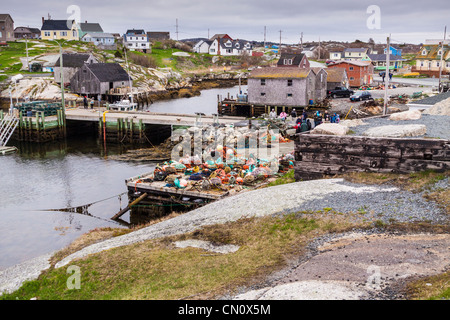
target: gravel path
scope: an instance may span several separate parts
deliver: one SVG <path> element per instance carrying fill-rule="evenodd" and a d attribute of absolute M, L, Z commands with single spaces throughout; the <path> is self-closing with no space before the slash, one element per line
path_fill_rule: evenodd
<path fill-rule="evenodd" d="M 390 125 L 401 125 L 418 124 L 422 124 L 427 127 L 427 131 L 426 135 L 421 137 L 439 138 L 442 139 L 446 139 L 450 140 L 449 117 L 444 115 L 434 115 L 422 114 L 421 119 L 417 120 L 403 120 L 397 121 L 391 120 L 387 117 L 382 118 L 378 118 L 362 119 L 365 125 L 356 126 L 351 128 L 355 133 L 351 135 L 361 135 L 370 128 L 383 126 Z"/>
<path fill-rule="evenodd" d="M 294 183 L 240 193 L 197 209 L 169 220 L 144 228 L 128 234 L 91 245 L 67 257 L 58 263 L 56 267 L 64 267 L 79 258 L 113 248 L 127 245 L 151 239 L 191 232 L 204 226 L 234 221 L 244 217 L 263 216 L 310 210 L 322 210 L 326 208 L 331 208 L 339 212 L 357 212 L 356 216 L 362 219 L 382 220 L 388 222 L 394 219 L 398 221 L 426 221 L 434 223 L 440 223 L 447 220 L 444 211 L 431 203 L 425 201 L 420 194 L 414 194 L 389 186 L 371 186 L 351 183 L 340 179 L 325 179 Z M 43 257 L 29 263 L 13 267 L 0 272 L 0 291 L 9 291 L 17 289 L 23 279 L 29 280 L 36 277 L 40 272 L 48 267 L 45 260 L 49 257 Z M 440 187 L 448 187 L 448 180 L 440 181 Z"/>

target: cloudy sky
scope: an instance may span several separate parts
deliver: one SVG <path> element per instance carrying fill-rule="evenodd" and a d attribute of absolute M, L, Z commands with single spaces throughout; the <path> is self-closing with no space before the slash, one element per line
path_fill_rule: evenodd
<path fill-rule="evenodd" d="M 443 38 L 445 25 L 450 26 L 450 4 L 448 0 L 380 0 L 360 1 L 338 0 L 193 0 L 148 0 L 144 1 L 122 0 L 97 1 L 93 0 L 42 0 L 38 1 L 24 0 L 19 2 L 2 0 L 0 12 L 12 14 L 16 26 L 42 27 L 42 18 L 50 14 L 53 19 L 66 19 L 73 16 L 84 21 L 100 23 L 106 32 L 123 33 L 129 28 L 144 29 L 148 31 L 170 31 L 172 39 L 176 39 L 176 20 L 178 19 L 178 39 L 205 37 L 219 33 L 227 33 L 233 38 L 264 41 L 264 27 L 266 27 L 266 40 L 279 43 L 281 30 L 282 43 L 299 43 L 303 31 L 303 42 L 323 40 L 352 41 L 356 39 L 366 41 L 371 37 L 378 43 L 385 43 L 387 35 L 391 34 L 392 43 L 420 43 L 428 39 Z"/>

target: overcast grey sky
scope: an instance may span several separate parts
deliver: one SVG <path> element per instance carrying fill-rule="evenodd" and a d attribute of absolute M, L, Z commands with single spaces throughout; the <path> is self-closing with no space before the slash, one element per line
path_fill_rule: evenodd
<path fill-rule="evenodd" d="M 9 13 L 13 18 L 16 26 L 42 27 L 41 19 L 49 14 L 54 19 L 66 19 L 76 12 L 66 10 L 72 5 L 80 7 L 80 21 L 99 22 L 106 32 L 124 33 L 129 28 L 139 28 L 148 31 L 170 31 L 172 38 L 176 39 L 176 19 L 178 19 L 179 39 L 202 37 L 212 36 L 216 33 L 227 33 L 233 38 L 264 41 L 264 26 L 266 26 L 266 41 L 279 42 L 281 29 L 282 43 L 299 43 L 301 31 L 305 42 L 323 40 L 353 41 L 357 39 L 365 41 L 372 37 L 377 43 L 386 43 L 386 38 L 390 33 L 394 44 L 403 42 L 420 43 L 428 39 L 443 38 L 445 24 L 450 27 L 450 0 L 400 0 L 360 1 L 338 0 L 218 0 L 150 0 L 146 1 L 122 0 L 97 1 L 93 0 L 43 0 L 39 1 L 23 0 L 19 2 L 1 0 L 1 13 Z M 380 10 L 379 20 L 373 15 L 377 12 L 367 10 L 370 5 L 377 5 Z M 376 28 L 370 30 L 367 25 L 368 20 Z"/>

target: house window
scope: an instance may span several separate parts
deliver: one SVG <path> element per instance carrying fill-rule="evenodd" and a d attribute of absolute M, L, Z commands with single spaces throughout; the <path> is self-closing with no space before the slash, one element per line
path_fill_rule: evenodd
<path fill-rule="evenodd" d="M 228 53 L 232 53 L 232 49 L 227 49 L 226 52 Z"/>
<path fill-rule="evenodd" d="M 354 69 L 354 67 L 350 66 L 349 69 L 351 71 L 355 70 Z"/>
<path fill-rule="evenodd" d="M 290 59 L 284 59 L 284 65 L 292 65 L 292 61 L 294 60 Z"/>
<path fill-rule="evenodd" d="M 290 80 L 287 80 L 287 86 L 292 86 L 293 84 L 292 79 L 288 79 Z"/>
<path fill-rule="evenodd" d="M 420 66 L 423 67 L 424 66 L 424 62 L 422 61 L 421 60 Z"/>
<path fill-rule="evenodd" d="M 67 32 L 63 31 L 59 33 L 61 34 L 59 35 L 63 36 L 67 36 Z"/>
<path fill-rule="evenodd" d="M 210 49 L 210 52 L 214 53 L 215 51 L 215 49 Z"/>
<path fill-rule="evenodd" d="M 265 79 L 261 79 L 261 81 L 260 82 L 263 87 L 266 83 L 266 80 Z"/>
<path fill-rule="evenodd" d="M 261 95 L 263 97 L 267 96 L 266 95 L 266 93 L 262 92 Z"/>
<path fill-rule="evenodd" d="M 293 94 L 291 93 L 287 93 L 287 97 L 290 98 L 288 97 L 293 97 Z"/>
<path fill-rule="evenodd" d="M 422 52 L 422 55 L 426 55 L 427 53 L 426 49 L 425 51 L 424 49 Z"/>
<path fill-rule="evenodd" d="M 51 33 L 49 32 L 44 32 L 44 36 L 49 37 L 50 37 Z"/>
<path fill-rule="evenodd" d="M 436 62 L 436 66 L 439 67 L 440 67 L 440 62 Z"/>
<path fill-rule="evenodd" d="M 350 80 L 354 80 L 354 77 L 350 77 Z"/>

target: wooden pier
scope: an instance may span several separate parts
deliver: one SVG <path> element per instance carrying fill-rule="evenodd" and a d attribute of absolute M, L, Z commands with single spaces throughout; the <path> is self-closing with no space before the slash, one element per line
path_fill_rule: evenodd
<path fill-rule="evenodd" d="M 352 172 L 399 173 L 408 173 L 429 170 L 441 172 L 450 169 L 450 141 L 442 139 L 396 138 L 385 138 L 354 136 L 336 136 L 311 134 L 307 133 L 298 134 L 295 143 L 295 177 L 297 181 L 321 178 L 327 176 Z"/>

